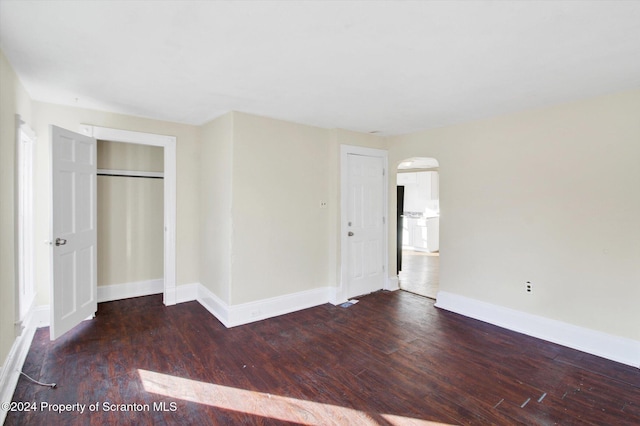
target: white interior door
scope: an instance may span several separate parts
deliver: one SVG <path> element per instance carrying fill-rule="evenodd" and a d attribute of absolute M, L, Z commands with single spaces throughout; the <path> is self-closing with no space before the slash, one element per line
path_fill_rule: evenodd
<path fill-rule="evenodd" d="M 97 310 L 97 255 L 96 204 L 96 155 L 97 144 L 95 139 L 51 125 L 52 175 L 52 265 L 53 269 L 50 332 L 51 341 L 58 338 L 85 319 L 93 315 Z"/>
<path fill-rule="evenodd" d="M 385 251 L 384 244 L 385 221 L 384 208 L 384 166 L 382 157 L 364 155 L 348 154 L 347 159 L 347 225 L 346 229 L 347 235 L 347 297 L 353 297 L 382 289 L 384 284 L 384 255 Z"/>

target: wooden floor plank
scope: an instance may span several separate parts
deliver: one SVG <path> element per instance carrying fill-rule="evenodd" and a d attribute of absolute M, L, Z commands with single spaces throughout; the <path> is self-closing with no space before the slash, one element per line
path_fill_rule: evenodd
<path fill-rule="evenodd" d="M 55 342 L 50 342 L 47 327 L 36 331 L 23 371 L 41 381 L 58 383 L 56 390 L 37 385 L 21 376 L 12 400 L 51 404 L 100 404 L 96 412 L 57 412 L 49 410 L 8 412 L 6 425 L 75 424 L 329 424 L 383 425 L 444 423 L 449 424 L 548 424 L 625 425 L 640 424 L 640 370 L 526 336 L 435 308 L 432 300 L 403 291 L 380 292 L 362 297 L 359 303 L 347 308 L 324 305 L 228 330 L 196 301 L 165 308 L 159 295 L 100 304 L 96 319 L 84 322 Z M 148 411 L 108 411 L 109 404 L 136 404 L 149 407 Z"/>

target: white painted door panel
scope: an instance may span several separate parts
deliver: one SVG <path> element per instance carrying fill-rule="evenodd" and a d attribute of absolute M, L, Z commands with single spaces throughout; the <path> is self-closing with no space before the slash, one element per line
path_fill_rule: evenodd
<path fill-rule="evenodd" d="M 96 140 L 55 126 L 51 126 L 52 174 L 52 268 L 53 268 L 50 335 L 51 340 L 58 338 L 97 311 L 97 263 L 96 198 Z"/>
<path fill-rule="evenodd" d="M 349 154 L 347 159 L 348 163 L 348 188 L 347 225 L 348 241 L 347 245 L 348 253 L 348 274 L 347 297 L 352 297 L 372 292 L 383 288 L 384 276 L 384 223 L 383 188 L 384 182 L 382 158 L 362 155 Z"/>

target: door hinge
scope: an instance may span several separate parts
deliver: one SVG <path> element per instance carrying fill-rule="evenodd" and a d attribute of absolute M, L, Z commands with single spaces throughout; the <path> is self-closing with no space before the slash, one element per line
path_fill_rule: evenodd
<path fill-rule="evenodd" d="M 386 219 L 384 216 L 382 219 L 383 224 L 386 224 Z"/>
<path fill-rule="evenodd" d="M 382 175 L 385 176 L 385 170 L 383 167 L 382 171 Z"/>
<path fill-rule="evenodd" d="M 385 272 L 385 267 L 386 266 L 382 265 L 382 271 Z"/>

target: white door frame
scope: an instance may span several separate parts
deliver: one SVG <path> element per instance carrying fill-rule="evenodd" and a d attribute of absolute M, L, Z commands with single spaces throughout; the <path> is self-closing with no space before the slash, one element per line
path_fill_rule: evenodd
<path fill-rule="evenodd" d="M 20 115 L 16 115 L 16 169 L 17 199 L 16 208 L 17 226 L 16 255 L 16 259 L 18 279 L 17 279 L 15 320 L 19 328 L 23 325 L 27 315 L 31 310 L 35 301 L 35 293 L 34 270 L 35 260 L 33 203 L 34 205 L 33 184 L 34 150 L 37 139 L 32 129 L 22 120 Z"/>
<path fill-rule="evenodd" d="M 389 290 L 388 263 L 388 228 L 389 224 L 388 215 L 388 152 L 384 150 L 347 145 L 340 145 L 340 182 L 341 204 L 340 236 L 341 256 L 341 275 L 340 284 L 332 301 L 335 305 L 347 301 L 348 269 L 348 239 L 347 235 L 348 223 L 348 154 L 378 157 L 382 159 L 384 172 L 383 197 L 383 215 L 384 219 L 383 234 L 383 269 L 384 267 L 383 289 Z"/>
<path fill-rule="evenodd" d="M 170 136 L 124 130 L 83 124 L 79 127 L 81 133 L 99 140 L 104 140 L 125 143 L 156 146 L 164 148 L 164 255 L 164 305 L 176 305 L 176 202 L 177 189 L 176 184 L 177 179 L 176 152 L 176 136 Z"/>

